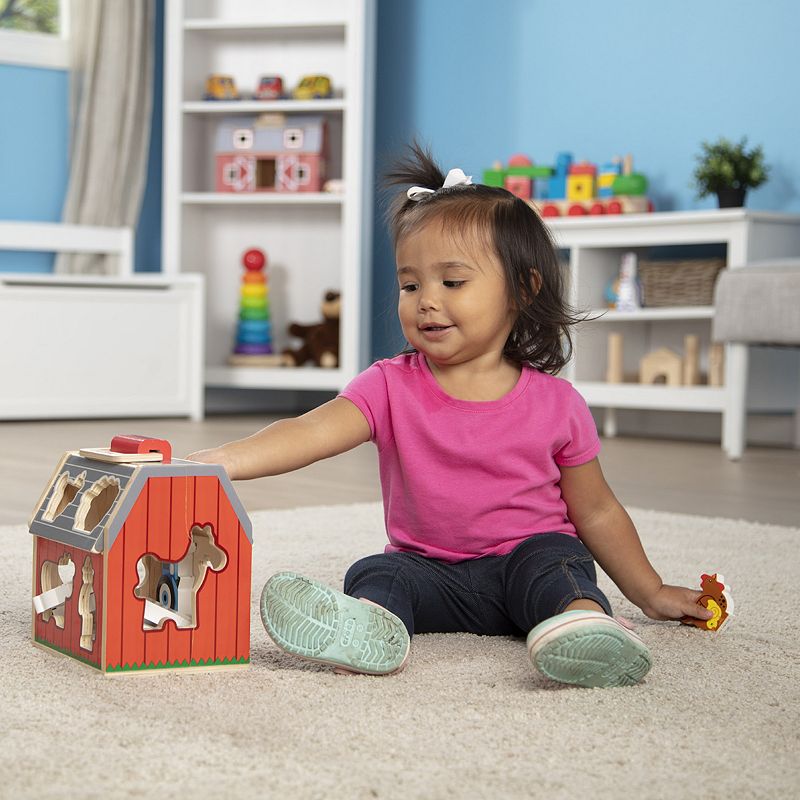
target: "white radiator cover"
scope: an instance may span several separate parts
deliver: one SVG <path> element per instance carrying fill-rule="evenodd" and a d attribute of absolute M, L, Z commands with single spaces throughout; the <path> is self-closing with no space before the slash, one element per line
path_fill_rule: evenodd
<path fill-rule="evenodd" d="M 203 414 L 203 343 L 204 283 L 201 275 L 108 277 L 0 274 L 0 420 L 27 419 L 180 416 L 201 419 Z"/>

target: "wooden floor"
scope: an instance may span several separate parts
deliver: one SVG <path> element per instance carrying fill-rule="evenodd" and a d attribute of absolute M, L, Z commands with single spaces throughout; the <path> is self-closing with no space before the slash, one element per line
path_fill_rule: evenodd
<path fill-rule="evenodd" d="M 794 526 L 800 525 L 800 450 L 749 448 L 740 462 L 728 462 L 718 444 L 618 438 L 604 441 L 601 462 L 608 481 L 623 504 L 644 508 L 742 519 Z M 171 440 L 176 457 L 249 434 L 272 420 L 259 416 L 212 417 L 200 423 L 183 420 L 0 422 L 0 524 L 25 524 L 64 450 L 107 445 L 116 433 L 143 433 Z M 248 510 L 375 501 L 381 499 L 375 447 L 364 445 L 351 452 L 288 475 L 239 483 L 236 488 Z"/>

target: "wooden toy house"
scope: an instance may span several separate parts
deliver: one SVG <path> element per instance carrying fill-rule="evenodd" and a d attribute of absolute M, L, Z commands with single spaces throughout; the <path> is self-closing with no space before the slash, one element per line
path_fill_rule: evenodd
<path fill-rule="evenodd" d="M 257 117 L 241 117 L 223 121 L 217 129 L 215 143 L 215 180 L 217 192 L 249 193 L 254 192 L 320 192 L 326 178 L 327 142 L 327 122 L 322 116 L 293 116 L 287 119 L 282 115 L 267 115 Z"/>
<path fill-rule="evenodd" d="M 29 527 L 33 537 L 33 643 L 73 657 L 107 674 L 169 668 L 243 666 L 249 664 L 252 525 L 222 466 L 172 459 L 169 442 L 137 436 L 115 436 L 109 449 L 88 449 L 64 454 L 37 505 Z"/>

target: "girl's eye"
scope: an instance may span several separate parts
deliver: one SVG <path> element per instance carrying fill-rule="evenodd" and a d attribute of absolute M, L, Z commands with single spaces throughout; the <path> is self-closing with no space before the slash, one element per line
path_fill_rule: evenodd
<path fill-rule="evenodd" d="M 417 286 L 416 284 L 407 284 L 400 287 L 400 291 L 403 292 L 410 293 L 416 290 Z"/>
<path fill-rule="evenodd" d="M 446 280 L 442 282 L 446 288 L 457 288 L 464 284 L 467 281 L 461 280 Z"/>

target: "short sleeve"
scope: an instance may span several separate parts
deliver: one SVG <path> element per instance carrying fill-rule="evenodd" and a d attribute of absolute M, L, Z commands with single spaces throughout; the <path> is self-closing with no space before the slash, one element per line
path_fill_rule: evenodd
<path fill-rule="evenodd" d="M 590 411 L 584 399 L 571 385 L 567 383 L 568 391 L 564 404 L 564 410 L 566 417 L 565 443 L 558 449 L 554 456 L 556 463 L 560 466 L 577 466 L 588 462 L 597 456 L 601 448 L 600 442 L 595 423 Z"/>
<path fill-rule="evenodd" d="M 365 417 L 370 427 L 371 433 L 371 440 L 377 444 L 380 449 L 391 436 L 391 432 L 389 422 L 389 403 L 387 382 L 385 372 L 382 368 L 380 362 L 376 362 L 353 379 L 342 391 L 338 396 L 343 397 L 356 405 Z"/>

